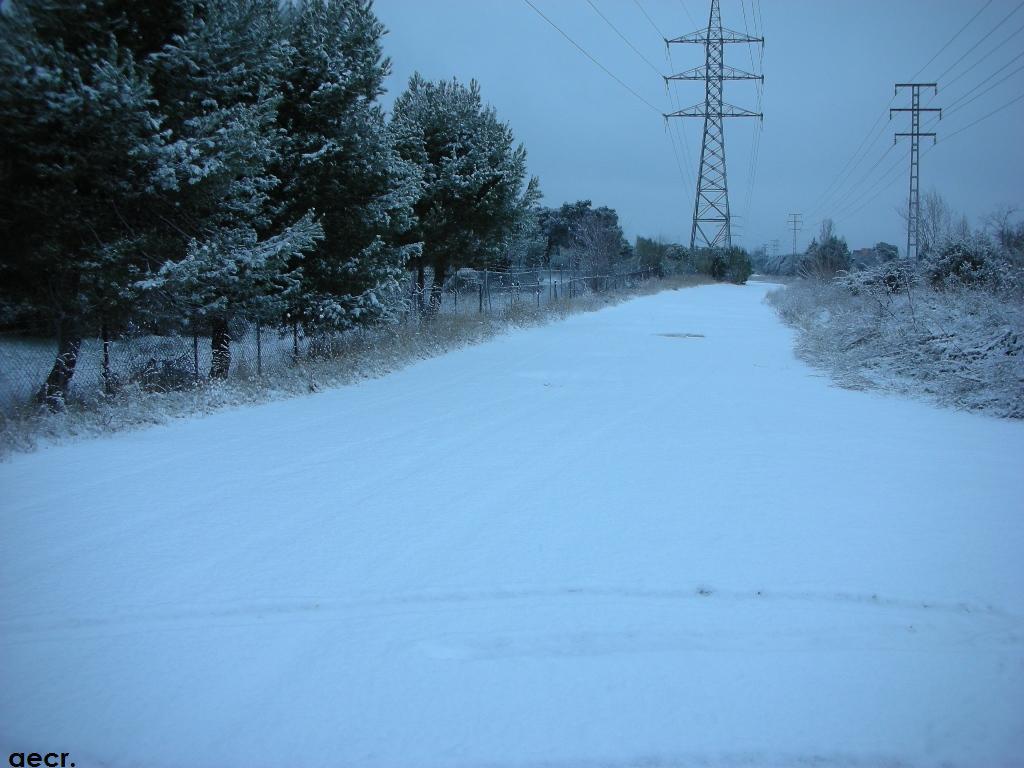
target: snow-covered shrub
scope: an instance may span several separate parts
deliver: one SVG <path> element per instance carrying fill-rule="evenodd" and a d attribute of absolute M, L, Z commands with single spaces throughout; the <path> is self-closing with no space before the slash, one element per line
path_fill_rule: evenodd
<path fill-rule="evenodd" d="M 841 275 L 835 279 L 836 283 L 846 288 L 854 295 L 864 294 L 878 298 L 878 294 L 893 294 L 904 293 L 918 282 L 917 271 L 914 265 L 906 260 L 884 262 L 871 267 Z"/>
<path fill-rule="evenodd" d="M 720 276 L 716 275 L 716 279 L 722 279 L 737 284 L 744 284 L 752 273 L 753 269 L 749 255 L 741 248 L 733 247 L 726 250 L 720 257 L 723 263 Z"/>
<path fill-rule="evenodd" d="M 995 285 L 1006 265 L 1006 260 L 986 235 L 975 233 L 963 235 L 953 235 L 944 237 L 922 257 L 923 271 L 932 286 L 939 289 L 953 287 L 957 285 Z"/>
<path fill-rule="evenodd" d="M 1019 297 L 984 285 L 944 284 L 941 289 L 933 288 L 926 277 L 914 279 L 906 264 L 894 263 L 828 282 L 799 281 L 768 296 L 785 321 L 798 329 L 797 352 L 800 357 L 829 371 L 839 384 L 853 388 L 875 387 L 930 397 L 942 403 L 1012 418 L 1024 418 L 1024 304 Z M 889 276 L 898 287 L 892 291 L 886 283 Z M 905 279 L 911 288 L 899 286 Z"/>
<path fill-rule="evenodd" d="M 703 248 L 692 251 L 690 255 L 694 270 L 699 274 L 705 274 L 718 281 L 725 281 L 743 285 L 753 271 L 752 263 L 748 254 L 744 249 L 734 246 L 724 249 L 717 249 Z"/>
<path fill-rule="evenodd" d="M 841 273 L 849 270 L 851 265 L 849 249 L 844 239 L 830 234 L 820 242 L 813 240 L 807 251 L 799 260 L 797 270 L 798 276 L 809 279 L 829 280 Z"/>

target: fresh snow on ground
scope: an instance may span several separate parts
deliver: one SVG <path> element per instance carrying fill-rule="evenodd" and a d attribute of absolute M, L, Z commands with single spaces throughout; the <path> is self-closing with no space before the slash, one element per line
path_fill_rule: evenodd
<path fill-rule="evenodd" d="M 1024 424 L 949 410 L 894 396 L 838 389 L 793 356 L 793 336 L 762 301 L 766 285 L 700 287 L 643 298 L 418 363 L 392 376 L 319 394 L 39 451 L 0 464 L 0 518 L 4 539 L 0 591 L 0 746 L 4 751 L 67 751 L 79 767 L 440 766 L 1020 766 L 1024 756 Z"/>

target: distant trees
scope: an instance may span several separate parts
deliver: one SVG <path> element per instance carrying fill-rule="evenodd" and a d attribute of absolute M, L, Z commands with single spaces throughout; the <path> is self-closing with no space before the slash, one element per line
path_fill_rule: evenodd
<path fill-rule="evenodd" d="M 897 246 L 883 242 L 879 242 L 874 247 L 859 249 L 850 253 L 850 259 L 851 269 L 864 269 L 899 259 L 899 250 Z"/>
<path fill-rule="evenodd" d="M 694 271 L 699 274 L 705 274 L 718 281 L 729 282 L 737 284 L 744 284 L 753 272 L 753 266 L 749 255 L 743 248 L 736 246 L 731 246 L 727 248 L 706 248 L 696 249 L 688 255 Z"/>
<path fill-rule="evenodd" d="M 819 235 L 813 240 L 800 260 L 797 269 L 800 276 L 806 278 L 824 280 L 834 278 L 838 273 L 850 270 L 850 252 L 845 240 L 837 236 L 834 231 L 834 225 L 831 219 L 824 219 L 821 224 Z"/>
<path fill-rule="evenodd" d="M 532 205 L 519 219 L 508 236 L 504 248 L 504 257 L 498 265 L 517 271 L 538 269 L 544 267 L 547 242 L 540 221 L 540 208 Z"/>
<path fill-rule="evenodd" d="M 538 197 L 538 180 L 527 177 L 525 148 L 515 144 L 510 127 L 499 121 L 493 108 L 483 104 L 478 83 L 472 80 L 468 86 L 455 81 L 430 82 L 415 73 L 404 93 L 395 101 L 391 126 L 399 156 L 419 170 L 420 189 L 414 203 L 415 221 L 410 238 L 422 243 L 422 251 L 412 259 L 422 296 L 426 266 L 434 273 L 429 305 L 433 311 L 439 306 L 442 286 L 451 269 L 466 266 L 484 266 L 501 256 L 502 248 Z"/>
<path fill-rule="evenodd" d="M 538 263 L 545 246 L 536 209 L 537 181 L 526 177 L 526 152 L 480 97 L 478 84 L 430 83 L 414 77 L 389 123 L 378 102 L 390 64 L 381 52 L 384 29 L 368 0 L 138 0 L 10 0 L 0 14 L 0 231 L 6 247 L 0 266 L 0 322 L 46 324 L 58 338 L 57 356 L 39 397 L 54 409 L 61 408 L 74 372 L 83 335 L 140 322 L 151 328 L 209 333 L 212 347 L 210 377 L 225 377 L 231 365 L 232 320 L 240 315 L 342 330 L 388 316 L 398 282 L 408 266 L 433 266 L 436 287 L 453 266 L 499 262 Z"/>
<path fill-rule="evenodd" d="M 625 238 L 615 210 L 602 206 L 594 209 L 590 200 L 584 200 L 563 204 L 560 208 L 543 210 L 540 214 L 540 225 L 546 239 L 545 255 L 546 263 L 550 265 L 554 256 L 564 267 L 593 274 L 608 274 L 626 271 L 632 267 L 633 249 Z"/>
<path fill-rule="evenodd" d="M 639 268 L 653 271 L 657 276 L 662 277 L 668 272 L 669 250 L 671 246 L 661 241 L 638 236 L 635 243 L 634 251 Z"/>

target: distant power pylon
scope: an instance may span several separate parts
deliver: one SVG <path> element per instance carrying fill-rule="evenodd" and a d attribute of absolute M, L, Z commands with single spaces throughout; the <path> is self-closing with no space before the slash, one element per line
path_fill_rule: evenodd
<path fill-rule="evenodd" d="M 730 247 L 732 243 L 731 221 L 726 170 L 724 134 L 724 117 L 757 117 L 763 119 L 762 114 L 723 103 L 723 82 L 727 80 L 763 80 L 763 76 L 741 71 L 724 64 L 724 45 L 728 43 L 763 43 L 765 39 L 738 33 L 722 27 L 719 0 L 711 0 L 708 28 L 665 41 L 667 45 L 687 43 L 705 45 L 706 55 L 705 65 L 665 77 L 666 83 L 671 80 L 703 80 L 705 84 L 705 100 L 703 105 L 697 105 L 665 115 L 666 119 L 672 117 L 704 117 L 704 125 L 700 164 L 691 234 L 690 247 L 700 246 L 712 248 Z"/>
<path fill-rule="evenodd" d="M 942 108 L 925 108 L 920 106 L 920 92 L 922 88 L 933 88 L 933 94 L 937 94 L 937 83 L 895 83 L 895 95 L 902 88 L 911 88 L 912 106 L 908 108 L 890 108 L 890 121 L 894 112 L 911 112 L 911 133 L 895 133 L 894 144 L 901 137 L 909 137 L 911 141 L 910 166 L 910 189 L 908 205 L 908 230 L 906 255 L 909 260 L 918 258 L 920 213 L 919 206 L 919 137 L 930 137 L 937 141 L 936 132 L 920 132 L 920 113 L 925 112 L 938 112 L 941 121 Z"/>
<path fill-rule="evenodd" d="M 790 213 L 788 221 L 793 230 L 793 247 L 792 254 L 796 256 L 797 250 L 797 241 L 798 233 L 802 228 L 802 213 Z"/>
<path fill-rule="evenodd" d="M 777 257 L 779 250 L 779 240 L 774 238 L 771 242 L 771 253 L 773 257 Z"/>

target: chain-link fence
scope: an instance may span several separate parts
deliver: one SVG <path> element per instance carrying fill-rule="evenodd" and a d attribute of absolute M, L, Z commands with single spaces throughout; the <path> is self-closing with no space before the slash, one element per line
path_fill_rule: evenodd
<path fill-rule="evenodd" d="M 436 289 L 427 282 L 422 288 L 413 274 L 401 288 L 391 314 L 397 323 L 422 325 L 421 332 L 427 332 L 436 315 L 481 315 L 500 318 L 523 310 L 542 311 L 596 293 L 633 288 L 652 277 L 648 271 L 606 275 L 586 275 L 558 270 L 504 271 L 462 269 Z M 67 399 L 87 404 L 130 387 L 143 392 L 163 392 L 200 386 L 209 381 L 213 355 L 209 333 L 167 332 L 131 326 L 116 335 L 97 331 L 81 340 Z M 229 379 L 257 379 L 311 360 L 341 355 L 354 332 L 307 331 L 301 323 L 274 326 L 246 317 L 235 317 L 230 324 L 230 356 Z M 7 415 L 34 403 L 57 357 L 57 340 L 29 327 L 0 330 L 0 414 Z"/>

